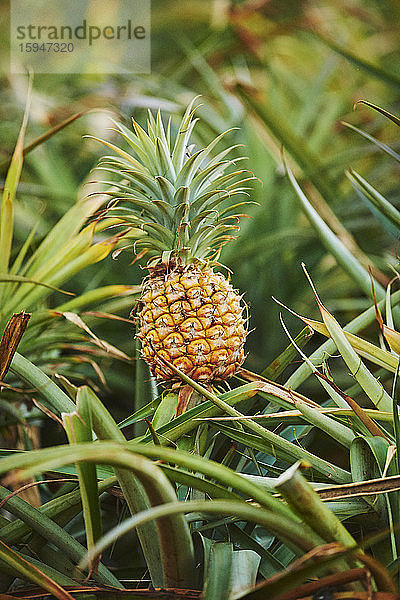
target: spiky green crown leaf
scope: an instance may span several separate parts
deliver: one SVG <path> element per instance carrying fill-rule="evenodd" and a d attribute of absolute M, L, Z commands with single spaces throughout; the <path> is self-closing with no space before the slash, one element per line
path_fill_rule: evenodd
<path fill-rule="evenodd" d="M 207 147 L 194 151 L 189 143 L 193 129 L 198 119 L 194 117 L 193 100 L 187 108 L 175 137 L 171 141 L 171 119 L 165 130 L 159 110 L 155 119 L 149 110 L 146 133 L 133 119 L 133 132 L 120 123 L 115 123 L 116 128 L 132 149 L 132 154 L 106 141 L 95 138 L 114 151 L 117 156 L 104 156 L 99 163 L 99 169 L 117 175 L 118 180 L 101 182 L 113 186 L 105 192 L 113 199 L 106 212 L 107 216 L 118 217 L 123 225 L 135 230 L 140 229 L 143 233 L 135 242 L 135 252 L 146 250 L 152 257 L 162 257 L 164 253 L 172 253 L 186 262 L 215 258 L 224 244 L 235 237 L 235 233 L 239 229 L 237 209 L 249 201 L 236 202 L 236 196 L 246 194 L 249 189 L 245 184 L 255 178 L 246 170 L 226 170 L 244 157 L 229 160 L 224 158 L 239 145 L 231 146 L 212 157 L 213 150 L 228 131 L 215 138 Z"/>

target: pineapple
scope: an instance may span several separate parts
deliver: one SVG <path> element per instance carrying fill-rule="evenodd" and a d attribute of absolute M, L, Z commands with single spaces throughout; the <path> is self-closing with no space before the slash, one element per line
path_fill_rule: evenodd
<path fill-rule="evenodd" d="M 171 364 L 193 379 L 207 385 L 230 378 L 245 359 L 244 347 L 247 333 L 247 319 L 242 298 L 224 275 L 213 270 L 220 265 L 217 261 L 222 246 L 234 237 L 240 215 L 235 213 L 237 208 L 247 202 L 232 201 L 239 194 L 246 193 L 247 188 L 242 185 L 254 177 L 242 170 L 226 173 L 227 168 L 235 162 L 223 159 L 235 146 L 229 147 L 212 158 L 211 152 L 225 134 L 221 134 L 205 148 L 197 150 L 188 144 L 196 121 L 193 101 L 187 108 L 172 145 L 171 138 L 171 119 L 165 129 L 159 111 L 156 118 L 149 112 L 147 133 L 133 120 L 133 132 L 117 122 L 115 127 L 132 149 L 134 156 L 107 142 L 102 141 L 118 155 L 101 158 L 99 168 L 118 176 L 118 182 L 103 182 L 114 186 L 113 191 L 106 192 L 113 198 L 107 209 L 107 215 L 113 214 L 136 235 L 134 249 L 136 254 L 149 256 L 148 275 L 143 282 L 141 297 L 138 304 L 138 337 L 141 342 L 141 353 L 156 380 L 166 383 L 180 382 L 178 375 L 170 368 Z"/>

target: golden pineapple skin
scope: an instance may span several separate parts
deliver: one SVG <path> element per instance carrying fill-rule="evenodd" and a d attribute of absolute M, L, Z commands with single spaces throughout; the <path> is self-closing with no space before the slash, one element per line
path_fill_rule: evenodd
<path fill-rule="evenodd" d="M 163 359 L 171 363 L 193 379 L 206 384 L 230 378 L 245 359 L 244 346 L 247 333 L 246 322 L 241 297 L 222 274 L 215 273 L 211 267 L 203 267 L 193 264 L 170 267 L 166 265 L 150 270 L 150 276 L 145 280 L 139 306 L 139 331 L 138 335 L 142 345 L 142 356 L 149 365 L 153 375 L 157 380 L 167 382 L 180 381 L 179 377 L 167 366 Z"/>

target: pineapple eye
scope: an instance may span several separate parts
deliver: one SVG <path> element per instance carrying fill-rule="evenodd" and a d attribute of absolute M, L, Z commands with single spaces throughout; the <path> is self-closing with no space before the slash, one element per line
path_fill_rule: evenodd
<path fill-rule="evenodd" d="M 158 328 L 173 327 L 174 323 L 172 317 L 167 313 L 165 313 L 157 319 L 155 323 L 156 327 Z"/>
<path fill-rule="evenodd" d="M 158 307 L 167 307 L 168 305 L 167 298 L 163 295 L 158 295 L 157 297 L 153 299 L 153 304 Z"/>
<path fill-rule="evenodd" d="M 203 295 L 201 290 L 200 287 L 194 286 L 196 287 L 189 288 L 186 292 L 186 296 L 190 299 L 194 299 L 199 297 Z"/>
<path fill-rule="evenodd" d="M 214 311 L 214 308 L 212 304 L 208 303 L 203 305 L 198 309 L 197 314 L 199 318 L 203 317 L 205 318 L 209 318 L 213 315 Z"/>
<path fill-rule="evenodd" d="M 192 335 L 202 330 L 202 326 L 200 321 L 196 318 L 188 318 L 180 326 L 181 330 Z"/>
<path fill-rule="evenodd" d="M 196 368 L 192 375 L 192 378 L 198 381 L 208 381 L 213 378 L 213 372 L 211 368 L 207 366 L 204 366 Z"/>
<path fill-rule="evenodd" d="M 179 333 L 174 333 L 169 335 L 164 339 L 163 344 L 165 348 L 170 349 L 174 349 L 179 347 L 183 347 L 184 341 L 182 337 Z"/>
<path fill-rule="evenodd" d="M 211 363 L 219 366 L 225 363 L 228 359 L 228 353 L 226 349 L 223 348 L 218 350 L 214 350 L 210 355 L 210 361 Z"/>
<path fill-rule="evenodd" d="M 153 319 L 152 313 L 150 309 L 148 309 L 146 310 L 141 315 L 141 320 L 145 323 L 149 324 L 152 323 Z"/>
<path fill-rule="evenodd" d="M 193 275 L 187 274 L 186 275 L 182 275 L 180 278 L 180 282 L 185 289 L 187 290 L 191 287 L 197 285 L 198 281 L 197 275 Z"/>
<path fill-rule="evenodd" d="M 185 298 L 185 290 L 181 284 L 177 283 L 172 284 L 172 283 L 166 286 L 166 288 L 165 293 L 169 303 Z"/>
<path fill-rule="evenodd" d="M 237 336 L 233 336 L 233 337 L 228 338 L 227 343 L 227 347 L 232 350 L 236 350 L 241 344 L 241 338 Z"/>
<path fill-rule="evenodd" d="M 227 294 L 221 291 L 217 291 L 212 294 L 211 298 L 214 305 L 217 305 L 221 303 L 226 302 L 227 296 Z"/>
<path fill-rule="evenodd" d="M 148 333 L 147 338 L 148 342 L 149 340 L 150 347 L 153 346 L 157 346 L 160 340 L 160 338 L 158 332 L 154 329 L 153 329 Z"/>
<path fill-rule="evenodd" d="M 189 343 L 187 347 L 187 352 L 190 354 L 197 356 L 202 356 L 209 353 L 211 349 L 209 344 L 206 340 L 202 339 L 198 340 L 196 340 Z"/>
<path fill-rule="evenodd" d="M 230 312 L 228 312 L 222 316 L 224 325 L 229 326 L 231 326 L 235 324 L 236 318 L 234 314 Z"/>
<path fill-rule="evenodd" d="M 173 313 L 182 314 L 189 314 L 191 310 L 191 306 L 190 306 L 189 302 L 182 300 L 178 301 L 176 301 L 171 304 L 169 308 L 170 312 L 170 313 L 175 314 Z"/>
<path fill-rule="evenodd" d="M 224 329 L 219 325 L 215 325 L 208 329 L 207 333 L 207 337 L 212 340 L 223 339 L 224 337 Z"/>
<path fill-rule="evenodd" d="M 178 368 L 187 374 L 190 374 L 193 368 L 193 364 L 191 360 L 187 357 L 183 356 L 178 358 L 173 361 L 174 366 Z"/>

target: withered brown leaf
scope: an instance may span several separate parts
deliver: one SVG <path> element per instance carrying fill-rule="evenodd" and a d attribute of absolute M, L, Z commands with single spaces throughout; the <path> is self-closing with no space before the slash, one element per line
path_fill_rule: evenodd
<path fill-rule="evenodd" d="M 8 370 L 14 355 L 27 326 L 29 320 L 32 314 L 23 311 L 12 315 L 5 328 L 0 343 L 0 383 L 2 382 Z"/>

